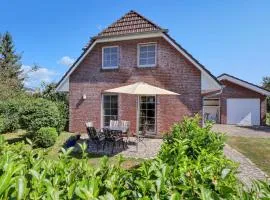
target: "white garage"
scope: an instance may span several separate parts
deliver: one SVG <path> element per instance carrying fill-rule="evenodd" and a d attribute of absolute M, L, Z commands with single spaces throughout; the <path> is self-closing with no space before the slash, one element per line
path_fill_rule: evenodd
<path fill-rule="evenodd" d="M 241 98 L 229 98 L 231 99 L 227 99 L 227 124 L 247 125 L 260 125 L 260 99 L 254 98 L 255 99 Z"/>

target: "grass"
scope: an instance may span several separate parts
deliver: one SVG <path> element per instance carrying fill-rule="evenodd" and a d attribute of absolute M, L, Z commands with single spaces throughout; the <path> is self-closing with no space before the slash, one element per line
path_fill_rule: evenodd
<path fill-rule="evenodd" d="M 270 138 L 261 138 L 241 137 L 232 136 L 228 137 L 227 142 L 230 146 L 240 152 L 247 157 L 261 169 L 267 174 L 270 176 Z"/>
<path fill-rule="evenodd" d="M 59 154 L 63 145 L 67 139 L 71 136 L 72 136 L 72 133 L 66 132 L 62 132 L 59 136 L 56 142 L 53 146 L 46 149 L 47 151 L 47 158 L 55 160 L 58 159 Z M 18 142 L 26 140 L 25 139 L 25 137 L 26 131 L 22 130 L 18 130 L 18 131 L 11 133 L 2 134 L 7 142 L 10 143 Z M 124 158 L 124 160 L 122 164 L 122 167 L 128 169 L 138 166 L 140 163 L 144 161 L 144 159 L 128 158 Z M 103 156 L 98 156 L 94 154 L 89 154 L 88 157 L 89 160 L 89 164 L 95 167 L 98 167 L 100 163 Z M 116 163 L 118 159 L 118 156 L 111 156 L 113 157 L 109 157 L 109 163 L 112 164 Z M 80 159 L 80 155 L 73 154 L 75 160 L 76 159 Z"/>

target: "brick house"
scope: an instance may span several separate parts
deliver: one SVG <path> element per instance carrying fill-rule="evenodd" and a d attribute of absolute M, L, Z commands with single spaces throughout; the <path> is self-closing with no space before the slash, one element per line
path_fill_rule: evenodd
<path fill-rule="evenodd" d="M 85 122 L 92 121 L 95 127 L 100 128 L 109 124 L 110 119 L 127 120 L 131 122 L 131 133 L 141 129 L 146 121 L 148 133 L 159 136 L 175 122 L 181 121 L 186 116 L 192 116 L 197 113 L 201 114 L 208 119 L 227 124 L 227 100 L 238 98 L 244 98 L 251 101 L 246 104 L 257 104 L 252 112 L 259 113 L 259 123 L 255 119 L 256 124 L 263 124 L 266 111 L 266 97 L 270 92 L 246 82 L 242 85 L 223 76 L 217 78 L 213 75 L 174 40 L 169 35 L 167 30 L 160 27 L 136 12 L 130 11 L 91 40 L 83 50 L 81 55 L 58 83 L 57 91 L 64 91 L 69 93 L 69 112 L 70 116 L 69 131 L 74 132 L 85 132 Z M 123 94 L 110 94 L 103 92 L 106 90 L 131 84 L 140 81 L 181 94 L 180 96 L 141 96 L 138 100 L 135 96 Z M 233 119 L 236 124 L 238 119 Z M 246 115 L 240 111 L 240 115 Z M 233 101 L 230 105 L 235 106 Z M 256 107 L 259 102 L 259 108 Z"/>

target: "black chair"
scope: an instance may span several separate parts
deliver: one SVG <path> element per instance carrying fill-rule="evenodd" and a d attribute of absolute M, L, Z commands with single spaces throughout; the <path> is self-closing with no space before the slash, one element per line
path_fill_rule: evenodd
<path fill-rule="evenodd" d="M 122 142 L 123 147 L 123 149 L 125 144 L 123 138 L 121 135 L 122 131 L 116 130 L 103 129 L 104 137 L 105 135 L 105 140 L 103 144 L 103 151 L 106 144 L 112 144 L 112 147 L 111 154 L 113 154 L 114 149 L 117 143 L 120 145 Z"/>
<path fill-rule="evenodd" d="M 96 129 L 93 127 L 87 127 L 87 132 L 90 140 L 96 145 L 97 151 L 98 153 L 99 148 L 99 146 L 103 141 L 104 143 L 105 137 L 101 132 L 97 133 Z"/>

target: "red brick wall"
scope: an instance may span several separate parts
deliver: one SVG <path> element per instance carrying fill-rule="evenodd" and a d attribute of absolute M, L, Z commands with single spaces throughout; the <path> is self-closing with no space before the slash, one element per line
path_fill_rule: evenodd
<path fill-rule="evenodd" d="M 220 82 L 224 85 L 225 85 L 225 88 L 223 90 L 223 94 L 222 92 L 220 100 L 221 104 L 221 122 L 222 124 L 226 124 L 227 122 L 227 107 L 226 100 L 229 98 L 259 98 L 261 101 L 261 125 L 263 125 L 265 124 L 266 114 L 266 98 L 265 96 L 253 91 L 233 83 L 226 80 Z"/>
<path fill-rule="evenodd" d="M 160 134 L 164 131 L 167 131 L 173 123 L 183 119 L 184 116 L 200 112 L 202 107 L 201 88 L 201 72 L 187 60 L 175 49 L 171 46 L 162 38 L 154 38 L 150 39 L 123 41 L 97 44 L 77 68 L 70 76 L 70 125 L 69 127 L 71 132 L 85 132 L 84 122 L 93 120 L 95 127 L 101 127 L 101 107 L 102 91 L 136 82 L 141 81 L 173 91 L 182 94 L 179 96 L 158 96 L 157 101 L 157 133 Z M 137 43 L 157 42 L 157 66 L 154 68 L 137 68 Z M 119 95 L 119 118 L 123 120 L 127 120 L 131 121 L 131 131 L 136 132 L 136 97 L 131 95 Z M 113 70 L 102 70 L 102 46 L 118 45 L 120 48 L 120 64 L 119 69 Z M 82 100 L 82 94 L 86 94 L 87 100 Z"/>

